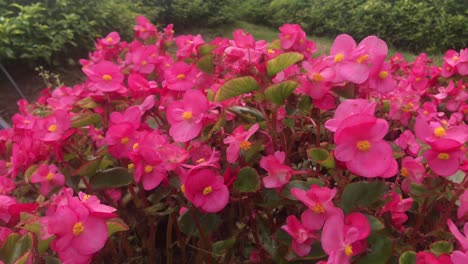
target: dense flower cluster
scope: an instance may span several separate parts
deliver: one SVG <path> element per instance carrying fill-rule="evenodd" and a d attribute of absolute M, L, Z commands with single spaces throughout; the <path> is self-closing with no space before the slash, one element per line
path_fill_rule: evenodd
<path fill-rule="evenodd" d="M 315 45 L 298 25 L 285 24 L 280 29 L 279 39 L 271 43 L 256 40 L 247 32 L 236 30 L 232 39 L 216 38 L 207 44 L 200 35 L 175 36 L 171 24 L 161 32 L 143 17 L 138 17 L 133 42 L 123 42 L 116 31 L 97 41 L 96 50 L 80 63 L 87 78 L 84 83 L 44 90 L 37 102 L 19 101 L 20 112 L 13 117 L 13 128 L 0 131 L 0 246 L 5 254 L 22 254 L 7 257 L 32 262 L 55 255 L 65 263 L 88 263 L 106 248 L 124 247 L 128 257 L 141 240 L 150 263 L 154 248 L 156 219 L 167 219 L 167 240 L 177 235 L 179 248 L 197 238 L 204 249 L 196 254 L 217 249 L 216 256 L 233 261 L 249 261 L 314 259 L 322 263 L 344 264 L 361 260 L 365 263 L 384 263 L 391 258 L 412 259 L 417 263 L 468 263 L 468 216 L 467 103 L 468 49 L 447 51 L 442 68 L 434 66 L 424 53 L 409 63 L 399 53 L 387 60 L 387 44 L 373 35 L 357 43 L 350 35 L 340 35 L 334 41 L 329 54 L 317 55 Z M 130 242 L 108 238 L 113 232 L 128 230 L 135 239 Z M 19 240 L 32 242 L 17 251 L 4 252 Z M 181 261 L 187 261 L 184 248 Z M 174 250 L 167 246 L 167 257 Z M 218 242 L 211 248 L 211 238 Z"/>

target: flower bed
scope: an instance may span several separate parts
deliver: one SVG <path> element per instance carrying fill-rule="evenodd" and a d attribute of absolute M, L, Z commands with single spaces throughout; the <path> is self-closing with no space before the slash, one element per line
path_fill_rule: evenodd
<path fill-rule="evenodd" d="M 116 31 L 97 41 L 96 48 L 82 64 L 87 81 L 73 86 L 44 90 L 37 102 L 19 101 L 20 113 L 13 116 L 13 128 L 0 131 L 0 257 L 4 263 L 30 263 L 60 261 L 67 263 L 113 262 L 166 263 L 261 263 L 306 260 L 325 263 L 468 263 L 467 136 L 467 102 L 468 49 L 447 52 L 441 69 L 422 54 L 409 63 L 398 53 L 387 61 L 387 47 L 384 41 L 374 36 L 367 37 L 358 44 L 347 34 L 335 38 L 329 54 L 315 55 L 315 43 L 307 38 L 300 26 L 287 24 L 280 27 L 279 39 L 271 43 L 256 40 L 243 30 L 235 30 L 232 40 L 219 38 L 207 44 L 199 34 L 175 37 L 171 25 L 160 32 L 143 17 L 138 17 L 133 42 L 123 42 Z"/>

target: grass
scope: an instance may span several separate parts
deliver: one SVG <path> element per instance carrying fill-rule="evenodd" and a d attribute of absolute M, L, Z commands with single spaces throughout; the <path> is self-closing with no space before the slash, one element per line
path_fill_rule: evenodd
<path fill-rule="evenodd" d="M 236 21 L 235 23 L 228 25 L 221 25 L 215 28 L 204 28 L 190 29 L 190 31 L 184 32 L 179 32 L 182 34 L 200 34 L 204 37 L 205 41 L 210 41 L 216 37 L 220 36 L 221 37 L 232 38 L 232 32 L 237 29 L 241 29 L 253 35 L 256 40 L 263 39 L 270 42 L 278 38 L 279 30 L 274 28 L 258 25 L 243 21 Z M 313 40 L 316 44 L 317 48 L 317 54 L 328 54 L 334 38 L 328 37 L 309 36 L 309 39 Z M 388 55 L 393 56 L 396 52 L 400 52 L 406 60 L 413 61 L 418 54 L 402 50 L 398 50 L 392 47 L 389 47 Z M 432 59 L 436 65 L 441 65 L 443 61 L 443 54 L 428 54 L 428 57 Z"/>

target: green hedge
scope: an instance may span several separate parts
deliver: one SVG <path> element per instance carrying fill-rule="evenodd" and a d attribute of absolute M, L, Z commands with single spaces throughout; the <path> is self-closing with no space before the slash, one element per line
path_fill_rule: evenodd
<path fill-rule="evenodd" d="M 272 0 L 268 1 L 260 0 L 246 0 L 240 13 L 244 19 L 255 23 L 259 22 L 276 27 L 286 23 L 299 23 L 307 32 L 320 36 L 329 36 L 333 37 L 341 33 L 348 33 L 357 39 L 361 39 L 369 35 L 376 35 L 397 48 L 415 52 L 442 52 L 450 48 L 459 49 L 467 46 L 468 36 L 468 10 L 466 6 L 466 0 L 429 0 L 425 1 L 409 0 L 351 0 L 347 1 L 337 0 Z M 259 10 L 262 21 L 258 21 L 256 14 Z"/>
<path fill-rule="evenodd" d="M 54 57 L 65 57 L 66 52 L 89 50 L 96 38 L 117 30 L 127 38 L 131 36 L 134 19 L 138 14 L 139 6 L 130 0 L 89 0 L 83 1 L 71 0 L 12 1 L 8 0 L 0 0 L 0 59 L 23 59 L 32 60 L 43 59 L 50 62 Z"/>

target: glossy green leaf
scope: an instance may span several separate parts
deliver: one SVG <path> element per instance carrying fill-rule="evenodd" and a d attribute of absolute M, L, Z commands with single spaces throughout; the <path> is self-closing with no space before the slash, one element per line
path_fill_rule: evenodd
<path fill-rule="evenodd" d="M 91 125 L 100 123 L 101 121 L 101 115 L 100 115 L 96 113 L 82 113 L 84 114 L 79 114 L 73 117 L 72 116 L 72 120 L 71 127 L 77 128 L 84 127 Z"/>
<path fill-rule="evenodd" d="M 282 71 L 288 67 L 302 60 L 303 60 L 304 56 L 303 54 L 296 52 L 288 52 L 279 55 L 272 59 L 268 61 L 267 62 L 266 64 L 268 76 L 272 77 L 273 76 Z"/>
<path fill-rule="evenodd" d="M 333 154 L 327 150 L 322 148 L 313 147 L 308 149 L 307 152 L 309 159 L 329 169 L 335 168 L 335 160 Z"/>
<path fill-rule="evenodd" d="M 375 234 L 368 237 L 368 242 L 370 246 L 370 252 L 364 255 L 357 263 L 362 264 L 385 264 L 391 256 L 393 247 L 393 241 L 388 237 L 384 235 L 380 234 Z"/>
<path fill-rule="evenodd" d="M 217 46 L 216 45 L 208 44 L 204 44 L 197 47 L 199 54 L 203 56 L 204 55 L 210 54 L 213 50 L 217 48 Z"/>
<path fill-rule="evenodd" d="M 284 187 L 281 191 L 281 197 L 284 197 L 291 200 L 297 200 L 297 198 L 291 194 L 291 189 L 296 188 L 303 190 L 309 190 L 311 186 L 315 184 L 321 187 L 323 186 L 323 182 L 318 179 L 314 178 L 310 178 L 306 180 L 308 181 L 295 180 L 291 181 L 287 184 Z"/>
<path fill-rule="evenodd" d="M 245 77 L 240 77 L 229 80 L 224 85 L 220 87 L 215 97 L 215 102 L 219 102 L 241 95 L 258 90 L 259 86 L 257 82 L 253 77 L 249 76 L 243 76 Z"/>
<path fill-rule="evenodd" d="M 133 175 L 129 174 L 127 168 L 118 167 L 107 169 L 108 170 L 99 171 L 95 176 L 91 178 L 90 182 L 90 186 L 94 189 L 115 188 L 126 186 L 133 182 Z"/>
<path fill-rule="evenodd" d="M 214 61 L 214 56 L 210 54 L 209 54 L 200 58 L 198 62 L 196 64 L 197 68 L 208 74 L 212 74 L 214 70 L 214 66 L 213 59 Z"/>
<path fill-rule="evenodd" d="M 7 238 L 0 250 L 0 259 L 6 264 L 24 264 L 28 259 L 32 251 L 33 247 L 33 237 L 31 233 L 28 233 L 22 236 L 16 233 L 11 233 Z"/>
<path fill-rule="evenodd" d="M 26 171 L 24 175 L 24 177 L 27 183 L 28 181 L 29 183 L 29 180 L 32 174 L 36 171 L 39 166 L 40 165 L 35 164 L 33 165 L 31 165 Z"/>
<path fill-rule="evenodd" d="M 379 219 L 373 216 L 368 214 L 364 214 L 368 219 L 370 224 L 371 230 L 371 232 L 376 232 L 384 229 L 385 228 L 385 224 Z"/>
<path fill-rule="evenodd" d="M 213 253 L 217 255 L 223 255 L 233 247 L 236 241 L 236 239 L 235 238 L 231 238 L 226 240 L 217 241 L 214 243 L 213 244 Z"/>
<path fill-rule="evenodd" d="M 405 251 L 404 254 L 403 252 L 399 258 L 399 264 L 416 264 L 416 252 L 412 251 Z"/>
<path fill-rule="evenodd" d="M 80 108 L 87 109 L 91 109 L 97 107 L 98 105 L 91 97 L 87 97 L 83 99 L 82 99 L 77 102 L 76 101 L 76 105 L 80 107 Z"/>
<path fill-rule="evenodd" d="M 238 172 L 237 177 L 233 185 L 236 190 L 243 193 L 248 192 L 256 192 L 260 187 L 260 183 L 259 176 L 257 172 L 254 168 L 250 167 L 244 167 Z"/>
<path fill-rule="evenodd" d="M 299 84 L 298 82 L 288 80 L 280 83 L 274 84 L 265 89 L 265 94 L 266 98 L 273 103 L 277 105 L 282 105 L 286 99 L 288 97 L 291 95 Z"/>
<path fill-rule="evenodd" d="M 441 240 L 442 241 L 438 241 L 431 244 L 430 247 L 431 252 L 439 256 L 439 255 L 446 254 L 450 254 L 453 250 L 453 244 L 447 241 Z"/>
<path fill-rule="evenodd" d="M 357 207 L 366 207 L 372 204 L 380 199 L 381 197 L 388 189 L 387 185 L 381 181 L 374 181 L 370 182 L 366 181 L 359 181 L 346 185 L 341 200 L 340 207 L 344 210 L 346 214 L 350 212 Z"/>
<path fill-rule="evenodd" d="M 107 228 L 108 230 L 108 235 L 109 237 L 113 235 L 114 233 L 119 232 L 125 231 L 129 230 L 129 227 L 119 218 L 111 218 L 106 221 Z"/>
<path fill-rule="evenodd" d="M 94 158 L 94 159 L 86 161 L 75 171 L 74 175 L 81 176 L 86 176 L 90 177 L 94 176 L 99 168 L 101 162 L 101 158 Z"/>

